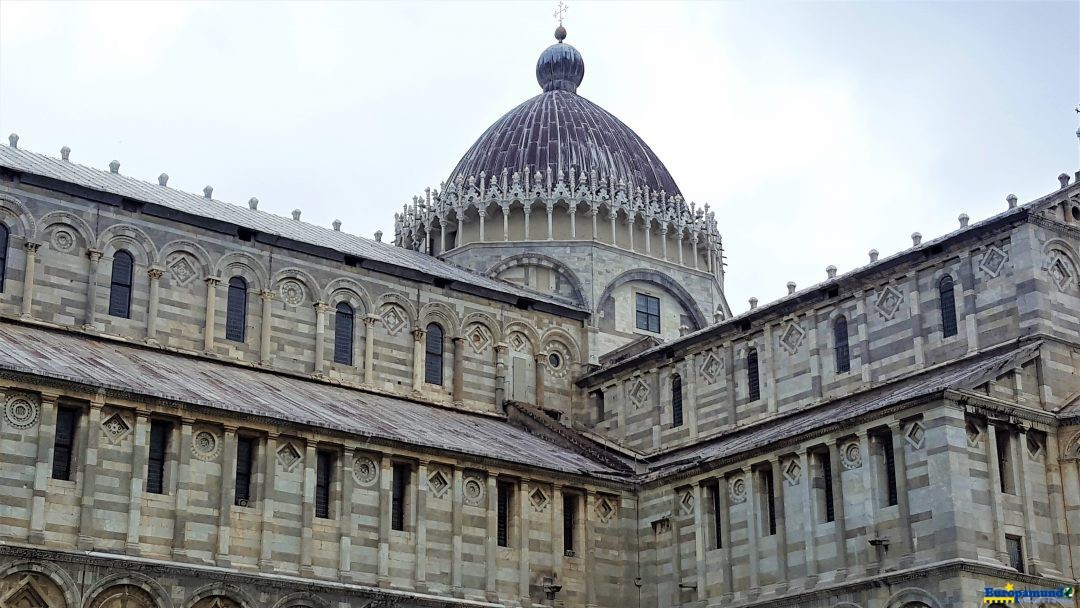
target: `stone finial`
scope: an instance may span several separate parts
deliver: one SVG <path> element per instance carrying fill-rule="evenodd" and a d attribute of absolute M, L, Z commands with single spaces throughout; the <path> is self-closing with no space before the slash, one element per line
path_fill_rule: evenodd
<path fill-rule="evenodd" d="M 1058 176 L 1058 180 L 1061 188 L 1066 188 L 1069 184 L 1071 179 L 1069 175 L 1063 172 Z M 16 140 L 17 142 L 17 135 Z"/>
<path fill-rule="evenodd" d="M 18 148 L 18 144 L 19 138 L 18 134 L 12 132 L 9 136 L 9 146 L 13 148 Z"/>
<path fill-rule="evenodd" d="M 167 186 L 169 175 L 166 173 L 161 173 L 158 178 L 158 182 L 160 186 Z"/>
<path fill-rule="evenodd" d="M 750 310 L 753 310 L 757 308 L 758 304 L 758 299 L 755 297 L 750 297 L 749 300 Z"/>
<path fill-rule="evenodd" d="M 869 258 L 871 263 L 877 262 L 879 256 L 879 252 L 875 249 L 871 249 L 869 252 Z"/>
<path fill-rule="evenodd" d="M 830 265 L 826 267 L 827 278 L 832 279 L 836 277 L 837 269 L 835 265 Z"/>
<path fill-rule="evenodd" d="M 114 160 L 109 163 L 110 172 L 114 174 L 118 174 L 119 172 L 120 164 L 118 160 Z"/>
<path fill-rule="evenodd" d="M 786 284 L 788 292 L 788 295 L 794 294 L 796 290 L 796 283 L 792 281 L 790 281 Z"/>
<path fill-rule="evenodd" d="M 60 151 L 62 160 L 67 161 L 69 160 L 71 149 L 67 146 L 63 146 Z"/>
<path fill-rule="evenodd" d="M 970 217 L 965 213 L 961 213 L 958 217 L 958 222 L 959 220 L 960 227 L 967 227 L 969 223 Z"/>
<path fill-rule="evenodd" d="M 213 191 L 213 187 L 209 185 L 208 185 L 203 188 L 204 197 L 208 199 L 212 198 Z"/>
<path fill-rule="evenodd" d="M 1009 194 L 1006 198 L 1008 205 L 1008 209 L 1012 209 L 1016 208 L 1018 199 L 1015 194 Z"/>
<path fill-rule="evenodd" d="M 684 336 L 687 335 L 691 331 L 689 326 L 685 324 L 683 324 L 679 326 L 679 332 L 680 336 Z"/>
<path fill-rule="evenodd" d="M 335 231 L 340 231 L 342 223 L 341 220 L 339 220 L 335 219 L 332 223 L 333 229 Z"/>
<path fill-rule="evenodd" d="M 382 242 L 383 235 L 383 231 L 379 230 L 377 230 L 374 234 L 375 240 L 378 242 Z"/>
<path fill-rule="evenodd" d="M 299 209 L 294 209 L 292 212 L 292 218 L 295 220 L 299 221 L 301 216 L 301 210 Z"/>
<path fill-rule="evenodd" d="M 259 202 L 258 198 L 254 197 L 251 197 L 248 202 L 249 208 L 249 209 L 253 210 L 257 210 Z"/>
<path fill-rule="evenodd" d="M 922 241 L 922 237 L 921 233 L 917 232 L 913 232 L 911 235 L 913 246 L 919 246 Z"/>
<path fill-rule="evenodd" d="M 714 323 L 719 323 L 723 321 L 725 317 L 725 313 L 722 307 L 718 307 L 713 314 L 714 319 Z"/>

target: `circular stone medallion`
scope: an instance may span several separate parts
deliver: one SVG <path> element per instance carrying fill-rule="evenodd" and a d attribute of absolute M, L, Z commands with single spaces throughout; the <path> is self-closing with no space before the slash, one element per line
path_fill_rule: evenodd
<path fill-rule="evenodd" d="M 483 481 L 479 476 L 471 475 L 464 478 L 463 485 L 463 500 L 467 505 L 474 506 L 482 506 L 485 494 L 485 490 Z"/>
<path fill-rule="evenodd" d="M 58 229 L 53 233 L 52 242 L 54 248 L 59 251 L 68 251 L 72 249 L 75 243 L 75 239 L 72 233 L 65 229 Z"/>
<path fill-rule="evenodd" d="M 37 422 L 39 414 L 39 409 L 35 398 L 29 395 L 13 395 L 6 401 L 4 414 L 7 422 L 14 428 L 22 430 L 34 426 Z"/>
<path fill-rule="evenodd" d="M 353 465 L 353 474 L 356 481 L 363 486 L 370 486 L 376 482 L 378 475 L 378 466 L 372 458 L 364 455 L 358 455 L 354 458 Z"/>
<path fill-rule="evenodd" d="M 192 440 L 192 446 L 193 454 L 201 460 L 208 461 L 214 460 L 220 452 L 220 442 L 217 436 L 209 430 L 200 430 L 195 433 Z"/>
<path fill-rule="evenodd" d="M 282 282 L 280 289 L 280 294 L 282 299 L 287 305 L 296 306 L 303 302 L 305 293 L 303 285 L 297 281 L 293 280 L 287 280 Z"/>

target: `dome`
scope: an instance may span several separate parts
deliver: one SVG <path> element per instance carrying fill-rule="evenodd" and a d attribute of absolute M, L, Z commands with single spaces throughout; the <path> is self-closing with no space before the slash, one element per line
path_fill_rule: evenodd
<path fill-rule="evenodd" d="M 593 171 L 612 183 L 625 182 L 629 185 L 663 191 L 670 195 L 681 194 L 670 173 L 645 142 L 629 127 L 606 110 L 576 93 L 584 75 L 584 62 L 579 50 L 562 41 L 566 31 L 561 28 L 555 34 L 559 41 L 543 51 L 536 65 L 536 78 L 544 92 L 526 101 L 503 116 L 487 129 L 465 154 L 449 176 L 448 183 L 484 174 L 489 177 L 500 175 L 505 170 L 509 173 L 562 172 L 568 176 L 571 167 L 579 174 L 589 175 Z"/>

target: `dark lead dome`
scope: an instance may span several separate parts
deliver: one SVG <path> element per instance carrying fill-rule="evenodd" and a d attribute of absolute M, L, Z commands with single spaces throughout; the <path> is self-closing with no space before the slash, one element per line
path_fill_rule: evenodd
<path fill-rule="evenodd" d="M 448 184 L 460 178 L 500 176 L 504 168 L 509 174 L 562 171 L 568 180 L 570 168 L 587 175 L 594 171 L 614 184 L 623 181 L 633 186 L 665 191 L 668 195 L 681 194 L 670 173 L 645 142 L 626 125 L 601 107 L 575 93 L 584 75 L 584 64 L 581 54 L 572 46 L 561 41 L 565 34 L 564 30 L 555 32 L 559 42 L 549 47 L 541 54 L 536 67 L 537 80 L 544 92 L 513 109 L 488 128 L 465 154 L 451 173 Z"/>

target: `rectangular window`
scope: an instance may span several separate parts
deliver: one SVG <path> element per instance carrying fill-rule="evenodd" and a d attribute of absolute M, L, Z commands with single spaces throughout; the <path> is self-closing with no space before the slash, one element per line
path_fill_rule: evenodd
<path fill-rule="evenodd" d="M 771 469 L 762 469 L 761 474 L 762 486 L 764 503 L 762 516 L 764 516 L 763 527 L 766 536 L 776 535 L 775 491 L 773 474 Z"/>
<path fill-rule="evenodd" d="M 160 494 L 165 494 L 164 481 L 168 444 L 172 429 L 172 424 L 166 421 L 152 420 L 150 428 L 150 440 L 146 482 L 147 493 Z"/>
<path fill-rule="evenodd" d="M 235 506 L 248 507 L 251 496 L 251 484 L 255 453 L 254 446 L 255 440 L 251 437 L 237 436 L 237 449 L 235 483 Z"/>
<path fill-rule="evenodd" d="M 751 349 L 748 353 L 746 358 L 747 370 L 748 392 L 749 400 L 754 401 L 760 399 L 760 385 L 758 355 L 756 349 Z"/>
<path fill-rule="evenodd" d="M 511 511 L 513 486 L 508 483 L 499 483 L 497 486 L 498 497 L 497 516 L 497 540 L 498 546 L 505 547 L 510 547 L 510 515 Z"/>
<path fill-rule="evenodd" d="M 602 422 L 605 418 L 605 403 L 604 392 L 601 390 L 591 392 L 595 409 L 597 422 Z"/>
<path fill-rule="evenodd" d="M 577 506 L 578 500 L 577 496 L 570 494 L 563 494 L 563 541 L 564 555 L 571 556 L 575 556 L 575 537 L 577 514 Z"/>
<path fill-rule="evenodd" d="M 74 443 L 79 414 L 78 410 L 71 408 L 60 408 L 57 413 L 56 433 L 54 443 L 52 478 L 59 480 L 71 480 Z"/>
<path fill-rule="evenodd" d="M 716 483 L 709 487 L 709 491 L 712 501 L 712 510 L 714 530 L 713 539 L 714 543 L 713 548 L 722 548 L 722 532 L 723 534 L 722 524 L 723 516 L 720 491 L 722 487 L 727 487 L 721 483 Z"/>
<path fill-rule="evenodd" d="M 878 436 L 882 450 L 884 469 L 884 478 L 886 482 L 885 494 L 886 506 L 894 506 L 898 503 L 894 448 L 891 433 L 886 432 Z"/>
<path fill-rule="evenodd" d="M 833 485 L 833 477 L 830 453 L 826 451 L 819 454 L 819 462 L 822 470 L 824 499 L 824 508 L 825 522 L 832 522 L 835 518 L 835 511 Z"/>
<path fill-rule="evenodd" d="M 1020 574 L 1025 572 L 1022 544 L 1022 538 L 1018 536 L 1006 535 L 1007 552 L 1009 556 L 1010 566 L 1017 570 Z"/>
<path fill-rule="evenodd" d="M 317 459 L 315 497 L 315 517 L 327 519 L 330 518 L 330 498 L 331 488 L 333 481 L 333 471 L 336 459 L 334 453 L 326 451 L 319 451 L 317 454 Z"/>
<path fill-rule="evenodd" d="M 659 298 L 639 293 L 636 296 L 636 328 L 642 330 L 656 333 L 660 333 L 660 302 Z"/>
<path fill-rule="evenodd" d="M 392 529 L 401 531 L 405 531 L 407 500 L 411 474 L 411 467 L 406 464 L 395 464 L 392 469 L 393 474 L 392 485 L 392 508 L 391 521 Z"/>
<path fill-rule="evenodd" d="M 997 427 L 995 433 L 996 441 L 1000 491 L 1004 493 L 1014 494 L 1013 471 L 1011 453 L 1011 435 L 1008 429 Z"/>

